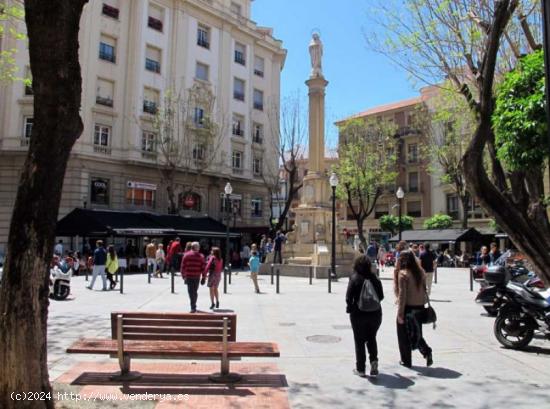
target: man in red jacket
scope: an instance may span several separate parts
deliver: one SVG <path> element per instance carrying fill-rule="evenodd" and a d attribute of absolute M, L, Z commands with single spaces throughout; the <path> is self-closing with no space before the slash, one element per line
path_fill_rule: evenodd
<path fill-rule="evenodd" d="M 191 307 L 191 313 L 196 313 L 196 305 L 198 294 L 199 283 L 204 286 L 205 282 L 205 272 L 206 262 L 204 256 L 199 252 L 200 248 L 200 244 L 197 242 L 193 242 L 191 246 L 191 251 L 185 253 L 181 265 L 181 275 L 186 280 Z"/>
<path fill-rule="evenodd" d="M 170 267 L 174 271 L 178 271 L 181 266 L 181 258 L 183 254 L 183 250 L 181 246 L 180 238 L 178 236 L 172 243 L 167 250 L 167 254 L 166 261 Z"/>

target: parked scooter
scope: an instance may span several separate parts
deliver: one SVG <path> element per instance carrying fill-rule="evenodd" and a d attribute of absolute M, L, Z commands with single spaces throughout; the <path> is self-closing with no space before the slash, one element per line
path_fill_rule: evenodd
<path fill-rule="evenodd" d="M 510 281 L 505 288 L 497 291 L 497 299 L 501 306 L 494 324 L 494 334 L 498 341 L 506 348 L 519 349 L 526 347 L 533 338 L 535 331 L 540 331 L 550 340 L 550 302 L 538 291 L 523 284 L 517 283 Z"/>
<path fill-rule="evenodd" d="M 73 259 L 69 257 L 62 261 L 60 261 L 54 257 L 54 260 L 50 269 L 50 278 L 49 282 L 50 298 L 57 300 L 64 300 L 70 295 L 70 284 L 73 271 L 72 265 Z"/>
<path fill-rule="evenodd" d="M 528 270 L 522 263 L 516 262 L 510 265 L 506 265 L 506 261 L 510 255 L 508 251 L 500 257 L 493 265 L 476 266 L 475 272 L 481 273 L 481 278 L 477 278 L 476 281 L 480 282 L 481 287 L 476 297 L 475 301 L 482 306 L 490 316 L 496 316 L 498 312 L 498 304 L 496 301 L 497 290 L 505 288 L 507 283 L 511 281 L 525 284 L 530 287 L 535 287 L 544 288 L 544 283 L 540 280 L 536 279 L 536 275 Z"/>

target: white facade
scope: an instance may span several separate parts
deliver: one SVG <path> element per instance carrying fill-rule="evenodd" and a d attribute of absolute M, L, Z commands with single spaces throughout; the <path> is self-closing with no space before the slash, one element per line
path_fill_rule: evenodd
<path fill-rule="evenodd" d="M 271 30 L 257 26 L 250 18 L 251 0 L 106 0 L 89 2 L 81 19 L 80 42 L 80 56 L 82 71 L 82 116 L 85 131 L 74 146 L 65 181 L 60 216 L 87 203 L 92 207 L 126 208 L 127 202 L 125 188 L 131 180 L 157 186 L 151 210 L 165 212 L 166 197 L 161 187 L 154 154 L 148 150 L 143 131 L 152 130 L 153 115 L 147 113 L 160 105 L 167 88 L 180 92 L 199 82 L 209 87 L 215 96 L 217 121 L 231 123 L 234 114 L 242 118 L 241 133 L 235 136 L 230 126 L 223 138 L 219 155 L 223 159 L 224 167 L 210 173 L 197 190 L 205 204 L 199 213 L 218 217 L 221 179 L 230 180 L 236 193 L 242 195 L 244 202 L 262 198 L 264 211 L 260 216 L 244 212 L 239 221 L 242 226 L 268 226 L 269 198 L 260 173 L 267 166 L 277 169 L 277 144 L 270 132 L 268 109 L 280 100 L 280 75 L 286 55 L 281 42 L 273 38 Z M 32 120 L 33 96 L 27 95 L 23 82 L 15 82 L 0 88 L 0 216 L 0 248 L 5 242 L 18 178 L 28 143 L 28 135 Z M 93 177 L 108 180 L 108 203 L 94 204 L 90 190 Z M 0 49 L 16 46 L 20 51 L 16 56 L 20 74 L 24 73 L 29 64 L 24 42 L 0 44 Z M 244 81 L 244 101 L 235 98 L 235 78 Z M 233 160 L 234 152 L 240 152 L 241 160 L 237 169 Z"/>

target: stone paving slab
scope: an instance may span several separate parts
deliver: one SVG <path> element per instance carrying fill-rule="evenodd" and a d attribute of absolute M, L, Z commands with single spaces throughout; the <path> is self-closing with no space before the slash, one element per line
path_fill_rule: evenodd
<path fill-rule="evenodd" d="M 398 366 L 399 357 L 395 324 L 395 309 L 390 269 L 382 274 L 386 298 L 383 302 L 383 322 L 378 335 L 380 367 L 381 375 L 375 380 L 356 378 L 351 372 L 354 365 L 353 338 L 344 302 L 347 278 L 333 283 L 332 294 L 327 294 L 327 280 L 316 280 L 309 286 L 307 278 L 281 277 L 281 293 L 277 295 L 268 275 L 259 277 L 262 294 L 254 294 L 252 283 L 246 271 L 234 276 L 228 294 L 221 294 L 221 308 L 225 311 L 235 311 L 238 315 L 237 340 L 278 342 L 281 355 L 280 359 L 243 359 L 242 363 L 276 364 L 288 383 L 288 397 L 291 408 L 422 408 L 426 407 L 487 409 L 503 407 L 526 408 L 547 407 L 550 400 L 550 342 L 536 338 L 528 351 L 516 351 L 503 349 L 493 335 L 493 318 L 486 316 L 474 302 L 476 292 L 469 292 L 468 269 L 440 269 L 438 284 L 434 284 L 432 297 L 439 321 L 436 329 L 425 326 L 425 337 L 434 350 L 434 367 L 425 369 L 424 361 L 418 352 L 413 352 L 413 370 Z M 176 277 L 176 294 L 170 294 L 170 279 L 154 279 L 148 285 L 146 275 L 125 276 L 125 294 L 86 290 L 83 277 L 75 277 L 73 284 L 73 300 L 64 302 L 51 301 L 48 346 L 51 380 L 56 378 L 80 362 L 117 364 L 107 357 L 64 354 L 65 348 L 80 337 L 110 337 L 109 312 L 117 310 L 170 311 L 188 312 L 189 308 L 186 290 L 180 277 Z M 198 308 L 207 311 L 210 304 L 206 287 L 200 287 Z M 239 407 L 256 407 L 244 398 Z"/>
<path fill-rule="evenodd" d="M 117 363 L 108 363 L 87 362 L 77 364 L 55 380 L 56 391 L 68 391 L 68 395 L 57 395 L 58 407 L 67 409 L 78 408 L 82 402 L 86 408 L 118 407 L 133 402 L 131 407 L 160 409 L 165 408 L 234 408 L 289 409 L 286 379 L 274 364 L 234 363 L 231 369 L 240 373 L 244 377 L 238 384 L 232 385 L 215 384 L 209 381 L 208 375 L 219 370 L 219 365 L 208 363 L 151 363 L 140 362 L 133 365 L 132 369 L 142 373 L 142 379 L 122 384 L 111 380 L 109 376 L 118 371 Z M 78 394 L 80 400 L 72 399 L 70 393 Z"/>

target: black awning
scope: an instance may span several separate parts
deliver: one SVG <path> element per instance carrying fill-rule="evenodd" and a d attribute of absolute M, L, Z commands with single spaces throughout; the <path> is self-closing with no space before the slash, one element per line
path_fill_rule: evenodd
<path fill-rule="evenodd" d="M 110 210 L 100 210 L 76 208 L 57 222 L 56 236 L 81 236 L 90 237 L 113 236 L 125 237 L 134 236 L 173 236 L 180 235 L 200 237 L 224 237 L 226 233 L 225 225 L 209 217 L 192 218 L 175 215 L 159 215 L 154 213 Z M 240 237 L 239 233 L 230 233 L 230 237 Z"/>
<path fill-rule="evenodd" d="M 453 229 L 431 230 L 408 230 L 402 232 L 402 240 L 409 242 L 428 242 L 432 243 L 437 242 L 443 243 L 444 242 L 474 242 L 482 240 L 483 236 L 474 227 L 469 229 Z M 391 242 L 398 242 L 400 236 L 396 235 L 389 240 Z"/>
<path fill-rule="evenodd" d="M 176 234 L 183 236 L 226 237 L 226 225 L 209 217 L 183 217 L 176 215 L 162 215 L 150 214 L 149 216 L 157 223 L 161 225 L 174 230 Z M 230 232 L 230 237 L 240 237 L 240 233 Z"/>
<path fill-rule="evenodd" d="M 143 236 L 150 235 L 154 236 L 175 235 L 174 230 L 158 224 L 149 218 L 147 213 L 141 212 L 120 211 L 112 210 L 98 210 L 77 208 L 58 221 L 56 231 L 56 236 L 81 236 L 85 237 L 100 236 Z"/>

